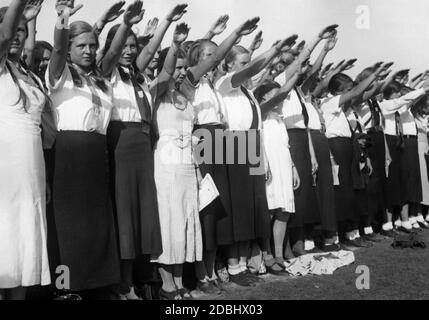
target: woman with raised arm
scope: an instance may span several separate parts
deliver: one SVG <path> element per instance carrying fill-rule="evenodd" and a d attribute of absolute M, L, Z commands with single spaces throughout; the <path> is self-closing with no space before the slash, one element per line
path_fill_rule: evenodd
<path fill-rule="evenodd" d="M 224 149 L 225 113 L 223 109 L 222 99 L 219 93 L 214 87 L 212 70 L 217 67 L 240 37 L 251 33 L 256 29 L 259 18 L 254 18 L 245 22 L 238 28 L 218 46 L 210 40 L 202 39 L 194 42 L 188 53 L 189 71 L 195 79 L 201 78 L 199 85 L 191 102 L 193 106 L 196 119 L 194 135 L 200 138 L 202 151 L 198 160 L 202 176 L 210 175 L 213 179 L 221 196 L 200 213 L 204 244 L 204 263 L 197 263 L 196 268 L 197 277 L 199 281 L 197 287 L 204 293 L 220 293 L 214 271 L 217 245 L 230 245 L 230 239 L 222 237 L 221 231 L 217 237 L 216 222 L 220 217 L 225 217 L 231 206 L 227 167 L 225 163 L 215 160 L 224 155 Z M 204 150 L 208 147 L 212 150 Z"/>
<path fill-rule="evenodd" d="M 183 273 L 183 264 L 202 260 L 202 242 L 201 227 L 199 218 L 197 170 L 193 152 L 195 142 L 192 134 L 195 118 L 191 102 L 195 93 L 195 87 L 200 78 L 193 78 L 192 74 L 187 72 L 186 57 L 180 47 L 188 35 L 189 29 L 185 23 L 177 25 L 171 47 L 163 50 L 160 55 L 158 71 L 159 75 L 151 85 L 152 96 L 156 99 L 154 114 L 154 118 L 158 139 L 155 149 L 155 180 L 157 191 L 162 244 L 163 251 L 161 255 L 153 255 L 151 261 L 158 264 L 163 284 L 159 293 L 161 300 L 172 300 L 193 299 L 188 290 L 184 288 L 182 279 Z"/>
<path fill-rule="evenodd" d="M 339 166 L 339 179 L 340 185 L 335 188 L 335 207 L 338 224 L 338 229 L 340 238 L 345 248 L 367 247 L 371 245 L 370 243 L 361 239 L 358 229 L 359 217 L 356 211 L 350 209 L 350 204 L 355 204 L 355 201 L 352 178 L 352 159 L 353 155 L 352 132 L 345 113 L 355 99 L 361 96 L 376 79 L 379 74 L 386 68 L 386 65 L 381 65 L 367 78 L 363 81 L 355 86 L 353 81 L 347 75 L 340 73 L 332 77 L 329 84 L 329 91 L 331 96 L 322 101 L 320 106 L 326 125 L 326 135 L 329 140 L 330 149 L 335 161 Z"/>
<path fill-rule="evenodd" d="M 8 8 L 0 8 L 0 86 L 1 90 L 0 115 L 0 147 L 1 151 L 0 164 L 0 252 L 1 259 L 0 268 L 0 300 L 24 300 L 27 287 L 41 285 L 45 286 L 51 284 L 47 251 L 47 231 L 45 209 L 46 194 L 45 179 L 45 174 L 40 127 L 41 121 L 41 114 L 47 99 L 40 81 L 37 77 L 31 75 L 21 66 L 20 61 L 28 31 L 27 26 L 27 21 L 23 14 L 28 1 L 22 0 L 13 0 Z"/>
<path fill-rule="evenodd" d="M 136 36 L 130 29 L 131 25 L 126 21 L 136 24 L 140 22 L 141 16 L 139 10 L 133 13 L 128 10 L 125 14 L 123 24 L 112 27 L 107 36 L 104 54 L 99 64 L 102 71 L 107 75 L 111 74 L 111 81 L 113 88 L 113 107 L 111 121 L 107 131 L 107 135 L 112 179 L 111 184 L 117 228 L 121 261 L 121 275 L 122 279 L 120 289 L 121 298 L 129 300 L 137 300 L 133 284 L 133 267 L 135 259 L 142 255 L 158 255 L 162 254 L 161 234 L 158 211 L 157 194 L 154 177 L 153 150 L 152 146 L 154 138 L 152 120 L 153 104 L 151 95 L 143 73 L 147 65 L 151 61 L 167 30 L 171 23 L 180 19 L 185 12 L 186 5 L 178 5 L 170 12 L 157 30 L 155 35 L 139 56 Z M 136 64 L 140 60 L 140 69 Z"/>
<path fill-rule="evenodd" d="M 96 53 L 98 46 L 98 38 L 91 25 L 80 20 L 68 25 L 69 18 L 82 8 L 82 5 L 74 6 L 74 1 L 66 0 L 58 0 L 55 5 L 58 16 L 54 34 L 54 48 L 46 76 L 46 82 L 51 96 L 58 133 L 56 141 L 53 192 L 54 211 L 59 250 L 60 264 L 68 267 L 70 272 L 70 291 L 78 292 L 118 284 L 120 278 L 114 222 L 109 193 L 108 161 L 106 143 L 106 132 L 110 119 L 112 107 L 112 90 L 108 82 L 100 77 L 100 73 L 96 66 Z"/>
<path fill-rule="evenodd" d="M 386 187 L 386 197 L 387 217 L 389 222 L 385 229 L 393 230 L 393 217 L 398 216 L 402 217 L 400 222 L 399 220 L 398 230 L 409 233 L 413 230 L 413 225 L 409 219 L 409 214 L 414 212 L 417 205 L 421 203 L 422 199 L 421 180 L 419 166 L 418 151 L 417 130 L 413 115 L 410 110 L 412 103 L 429 91 L 429 80 L 427 80 L 421 89 L 413 90 L 404 95 L 400 92 L 404 88 L 399 82 L 393 81 L 384 88 L 383 94 L 385 99 L 380 104 L 381 110 L 385 118 L 385 130 L 386 138 L 392 160 L 389 169 Z"/>
<path fill-rule="evenodd" d="M 262 55 L 251 61 L 247 49 L 236 45 L 227 55 L 225 61 L 227 74 L 217 81 L 215 87 L 221 95 L 225 104 L 227 151 L 227 159 L 231 196 L 231 211 L 228 216 L 218 221 L 217 228 L 218 232 L 222 233 L 222 237 L 232 244 L 227 247 L 228 269 L 231 281 L 242 286 L 251 286 L 261 279 L 252 276 L 247 267 L 247 257 L 250 242 L 257 239 L 270 239 L 270 221 L 266 197 L 264 167 L 261 157 L 263 154 L 260 142 L 260 131 L 262 127 L 261 112 L 258 104 L 252 93 L 243 86 L 246 82 L 265 68 L 273 58 L 282 52 L 288 50 L 295 41 L 298 36 L 292 36 L 278 43 Z M 240 154 L 240 150 L 246 150 L 248 146 L 255 154 Z M 238 143 L 235 142 L 238 137 Z"/>
<path fill-rule="evenodd" d="M 286 127 L 282 117 L 282 106 L 281 102 L 288 96 L 289 92 L 293 89 L 300 75 L 297 71 L 282 88 L 278 83 L 272 81 L 268 81 L 254 90 L 255 97 L 261 105 L 261 109 L 264 128 L 264 143 L 269 175 L 266 184 L 267 199 L 272 222 L 272 237 L 274 244 L 274 251 L 271 255 L 269 250 L 263 253 L 264 262 L 268 272 L 275 275 L 286 275 L 285 268 L 284 246 L 288 221 L 291 214 L 295 213 L 294 191 L 299 189 L 300 185 L 300 181 L 299 174 L 292 160 L 289 148 L 289 139 Z M 270 249 L 270 245 L 267 243 L 266 248 Z"/>

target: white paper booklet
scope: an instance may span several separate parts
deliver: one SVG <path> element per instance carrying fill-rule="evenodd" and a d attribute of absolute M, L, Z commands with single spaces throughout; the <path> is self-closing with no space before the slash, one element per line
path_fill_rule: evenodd
<path fill-rule="evenodd" d="M 207 174 L 202 181 L 200 185 L 199 192 L 199 210 L 200 212 L 210 204 L 218 197 L 219 197 L 219 192 L 210 174 Z"/>

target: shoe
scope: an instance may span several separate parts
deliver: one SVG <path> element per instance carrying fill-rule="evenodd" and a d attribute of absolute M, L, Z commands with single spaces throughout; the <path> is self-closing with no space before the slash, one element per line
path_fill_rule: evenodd
<path fill-rule="evenodd" d="M 269 273 L 278 276 L 287 276 L 290 274 L 285 270 L 286 268 L 283 261 L 283 263 L 279 262 L 281 261 L 276 261 L 275 263 L 270 266 L 266 266 L 268 274 Z M 280 270 L 277 270 L 272 267 L 276 266 L 280 268 Z"/>
<path fill-rule="evenodd" d="M 306 254 L 318 254 L 325 253 L 324 251 L 316 247 L 314 249 L 306 251 Z"/>
<path fill-rule="evenodd" d="M 197 290 L 198 290 L 207 295 L 217 295 L 221 294 L 221 290 L 215 286 L 214 286 L 212 282 L 208 281 L 206 282 L 198 281 L 197 286 Z"/>
<path fill-rule="evenodd" d="M 361 237 L 366 241 L 374 242 L 375 243 L 379 243 L 385 240 L 385 237 L 384 237 L 380 235 L 375 233 L 370 233 L 372 234 L 365 235 Z"/>
<path fill-rule="evenodd" d="M 134 287 L 131 287 L 130 290 L 130 292 L 125 294 L 119 294 L 120 300 L 143 300 L 143 299 L 136 295 Z"/>
<path fill-rule="evenodd" d="M 162 300 L 171 300 L 169 301 L 176 300 L 183 300 L 183 299 L 177 290 L 172 292 L 169 292 L 165 291 L 161 288 L 159 291 L 159 299 Z"/>
<path fill-rule="evenodd" d="M 247 268 L 247 270 L 243 272 L 244 277 L 248 277 L 249 279 L 255 283 L 262 282 L 264 282 L 264 280 L 259 277 L 255 274 L 251 273 Z"/>
<path fill-rule="evenodd" d="M 351 240 L 354 244 L 356 246 L 360 248 L 368 248 L 373 247 L 373 243 L 365 240 L 361 238 L 356 238 L 358 239 Z"/>
<path fill-rule="evenodd" d="M 179 295 L 181 296 L 182 300 L 194 300 L 193 296 L 192 296 L 190 291 L 189 290 L 185 288 L 182 288 L 178 290 Z"/>
<path fill-rule="evenodd" d="M 341 246 L 338 244 L 333 244 L 329 245 L 324 245 L 323 250 L 323 252 L 336 252 L 341 251 Z"/>
<path fill-rule="evenodd" d="M 424 222 L 418 222 L 418 223 L 420 227 L 420 228 L 425 229 L 429 229 L 429 225 L 426 221 Z"/>
<path fill-rule="evenodd" d="M 342 250 L 349 251 L 355 251 L 359 249 L 351 240 L 345 240 L 344 242 L 340 243 L 340 246 Z"/>
<path fill-rule="evenodd" d="M 255 283 L 251 281 L 250 280 L 248 277 L 244 277 L 243 273 L 238 273 L 240 274 L 234 275 L 229 274 L 229 278 L 230 282 L 237 284 L 238 286 L 247 287 L 251 287 L 255 286 Z"/>
<path fill-rule="evenodd" d="M 401 232 L 409 234 L 413 232 L 413 231 L 412 229 L 408 229 L 402 226 L 401 226 L 396 229 L 400 232 Z"/>
<path fill-rule="evenodd" d="M 380 232 L 380 236 L 381 235 L 385 237 L 394 238 L 397 233 L 393 230 L 381 230 Z"/>

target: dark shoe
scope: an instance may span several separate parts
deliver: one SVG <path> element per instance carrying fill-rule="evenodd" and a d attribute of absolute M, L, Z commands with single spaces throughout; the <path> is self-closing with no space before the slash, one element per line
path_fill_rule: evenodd
<path fill-rule="evenodd" d="M 194 300 L 194 299 L 191 294 L 191 293 L 188 289 L 184 288 L 182 288 L 178 290 L 179 295 L 181 296 L 182 300 Z"/>
<path fill-rule="evenodd" d="M 307 255 L 308 254 L 318 254 L 325 253 L 324 251 L 319 249 L 320 248 L 315 247 L 315 248 L 311 250 L 305 251 Z"/>
<path fill-rule="evenodd" d="M 162 300 L 183 300 L 183 299 L 178 291 L 169 292 L 165 291 L 161 288 L 159 291 L 159 299 Z"/>
<path fill-rule="evenodd" d="M 403 228 L 405 227 L 401 226 L 397 228 L 398 231 L 409 234 L 413 232 L 413 230 L 411 229 Z"/>
<path fill-rule="evenodd" d="M 429 224 L 428 226 L 427 222 L 423 223 L 422 222 L 418 222 L 419 226 L 423 229 L 429 229 Z"/>
<path fill-rule="evenodd" d="M 198 290 L 205 294 L 210 295 L 216 295 L 221 294 L 221 290 L 215 286 L 214 286 L 212 282 L 208 281 L 206 282 L 198 281 L 197 286 L 197 290 Z"/>
<path fill-rule="evenodd" d="M 280 262 L 276 262 L 270 266 L 266 265 L 266 266 L 268 273 L 278 276 L 287 276 L 290 274 L 285 270 L 286 268 L 283 263 L 282 265 Z M 277 269 L 273 269 L 276 265 Z"/>
<path fill-rule="evenodd" d="M 264 282 L 265 281 L 256 275 L 252 273 L 248 270 L 247 270 L 243 272 L 242 272 L 244 277 L 246 277 L 251 281 L 255 283 L 262 282 Z"/>
<path fill-rule="evenodd" d="M 358 238 L 350 241 L 354 242 L 354 245 L 360 248 L 368 248 L 373 247 L 373 243 L 365 240 L 361 238 Z"/>
<path fill-rule="evenodd" d="M 362 236 L 362 238 L 366 241 L 374 242 L 375 243 L 379 243 L 385 240 L 386 239 L 382 236 L 378 234 L 373 233 L 371 234 L 370 234 Z"/>
<path fill-rule="evenodd" d="M 342 249 L 340 245 L 338 244 L 332 244 L 330 245 L 325 245 L 323 248 L 323 252 L 337 252 L 341 250 Z"/>
<path fill-rule="evenodd" d="M 249 278 L 245 277 L 244 277 L 243 273 L 238 273 L 240 274 L 234 275 L 229 274 L 229 278 L 230 282 L 237 284 L 239 286 L 246 287 L 250 287 L 255 286 L 255 283 L 251 281 L 250 280 Z"/>
<path fill-rule="evenodd" d="M 380 235 L 381 235 L 385 237 L 394 238 L 397 233 L 393 230 L 387 230 L 389 231 L 383 230 L 380 231 Z"/>

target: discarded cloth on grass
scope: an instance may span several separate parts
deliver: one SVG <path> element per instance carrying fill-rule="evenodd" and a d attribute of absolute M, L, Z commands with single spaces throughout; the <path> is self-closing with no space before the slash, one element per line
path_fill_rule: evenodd
<path fill-rule="evenodd" d="M 394 241 L 391 246 L 395 249 L 403 249 L 407 248 L 418 249 L 423 249 L 427 248 L 425 243 L 419 235 L 414 233 L 403 235 L 401 234 L 395 235 Z"/>
<path fill-rule="evenodd" d="M 353 252 L 349 251 L 338 251 L 340 252 L 335 252 L 320 254 L 310 254 L 306 255 L 290 260 L 286 265 L 286 271 L 294 276 L 319 275 L 332 275 L 334 271 L 340 268 L 351 264 L 355 262 L 355 257 Z"/>

